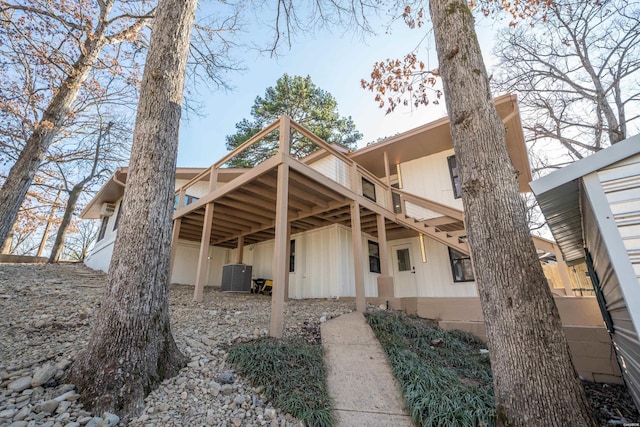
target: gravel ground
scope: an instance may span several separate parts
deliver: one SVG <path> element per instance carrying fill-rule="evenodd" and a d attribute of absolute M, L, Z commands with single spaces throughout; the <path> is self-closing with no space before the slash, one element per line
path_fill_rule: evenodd
<path fill-rule="evenodd" d="M 86 347 L 90 331 L 90 323 L 99 304 L 106 276 L 80 265 L 0 264 L 0 426 L 23 427 L 39 426 L 76 427 L 114 426 L 120 424 L 118 417 L 112 414 L 95 414 L 84 410 L 73 384 L 64 384 L 65 373 L 80 350 Z M 145 399 L 146 407 L 143 414 L 130 422 L 129 426 L 300 426 L 299 420 L 274 408 L 260 389 L 253 388 L 226 363 L 226 351 L 231 344 L 268 335 L 270 298 L 262 295 L 228 294 L 206 288 L 203 304 L 192 302 L 192 286 L 172 285 L 170 303 L 173 334 L 179 347 L 192 360 L 176 377 L 165 381 Z M 354 310 L 354 303 L 330 300 L 292 300 L 285 305 L 285 335 L 303 337 L 310 342 L 319 342 L 319 328 L 320 322 Z M 624 386 L 585 383 L 587 394 L 602 426 L 640 422 L 637 410 Z"/>
<path fill-rule="evenodd" d="M 79 352 L 86 347 L 90 331 L 90 323 L 99 304 L 106 275 L 78 265 L 0 264 L 0 426 L 58 426 L 62 427 L 95 426 L 113 426 L 120 423 L 114 414 L 94 414 L 84 410 L 73 385 L 63 383 L 66 370 Z M 146 398 L 146 408 L 142 415 L 130 422 L 129 426 L 296 426 L 301 424 L 297 419 L 274 408 L 260 389 L 253 388 L 226 363 L 228 345 L 268 335 L 270 298 L 262 295 L 228 294 L 211 289 L 205 290 L 204 303 L 192 302 L 192 286 L 172 285 L 170 300 L 172 327 L 178 347 L 192 359 L 178 376 L 167 380 Z M 353 311 L 354 303 L 322 300 L 292 300 L 286 304 L 285 321 L 285 334 L 305 337 L 309 342 L 318 342 L 320 321 Z"/>

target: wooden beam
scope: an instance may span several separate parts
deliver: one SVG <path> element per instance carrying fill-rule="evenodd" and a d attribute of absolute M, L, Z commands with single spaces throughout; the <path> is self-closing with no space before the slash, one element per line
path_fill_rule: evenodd
<path fill-rule="evenodd" d="M 174 214 L 173 218 L 181 217 L 186 215 L 193 211 L 200 209 L 210 202 L 216 202 L 225 195 L 238 189 L 274 168 L 283 162 L 283 156 L 277 155 L 266 160 L 257 166 L 251 169 L 217 189 L 205 195 L 198 200 L 185 207 L 178 209 Z"/>
<path fill-rule="evenodd" d="M 282 164 L 278 168 L 277 207 L 275 225 L 275 241 L 273 259 L 273 287 L 271 303 L 270 332 L 270 337 L 282 338 L 284 321 L 283 322 L 286 279 L 288 273 L 287 262 L 286 258 L 288 242 L 287 241 L 287 208 L 288 194 L 289 168 L 286 164 Z"/>
<path fill-rule="evenodd" d="M 362 236 L 360 224 L 360 209 L 359 205 L 355 200 L 351 204 L 352 242 L 353 246 L 354 268 L 356 308 L 358 312 L 364 313 L 366 309 L 366 302 L 364 288 L 364 280 L 363 261 L 362 256 L 363 252 L 362 243 Z"/>
<path fill-rule="evenodd" d="M 212 202 L 206 205 L 205 212 L 205 216 L 201 239 L 199 256 L 196 274 L 196 281 L 194 291 L 194 300 L 200 303 L 203 299 L 204 284 L 206 280 L 208 261 L 209 245 L 210 245 L 214 206 Z"/>
<path fill-rule="evenodd" d="M 169 282 L 171 283 L 174 265 L 177 252 L 177 247 L 181 229 L 181 219 L 179 218 L 173 221 L 172 236 L 170 258 L 170 263 Z"/>

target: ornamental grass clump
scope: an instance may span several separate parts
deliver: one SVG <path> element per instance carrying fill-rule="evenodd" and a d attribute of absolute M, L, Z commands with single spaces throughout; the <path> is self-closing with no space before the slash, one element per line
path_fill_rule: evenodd
<path fill-rule="evenodd" d="M 326 369 L 324 364 L 322 347 L 318 345 L 311 345 L 299 338 L 277 340 L 270 338 L 265 338 L 232 347 L 229 351 L 229 360 L 234 366 L 237 372 L 247 377 L 254 386 L 263 386 L 265 394 L 277 408 L 296 417 L 308 426 L 332 426 L 334 422 L 326 379 Z"/>
<path fill-rule="evenodd" d="M 385 350 L 394 374 L 401 386 L 406 404 L 414 423 L 421 426 L 463 427 L 470 426 L 495 426 L 494 398 L 489 355 L 479 351 L 484 347 L 483 343 L 472 335 L 461 331 L 443 331 L 427 320 L 410 317 L 400 313 L 380 311 L 367 314 L 367 320 Z"/>

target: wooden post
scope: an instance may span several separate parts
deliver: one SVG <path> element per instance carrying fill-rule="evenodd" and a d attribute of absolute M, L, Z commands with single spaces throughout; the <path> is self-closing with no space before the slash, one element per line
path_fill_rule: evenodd
<path fill-rule="evenodd" d="M 244 240 L 244 236 L 239 236 L 238 239 L 237 246 L 236 263 L 242 263 L 243 259 Z"/>
<path fill-rule="evenodd" d="M 354 260 L 354 271 L 355 281 L 356 307 L 357 311 L 364 313 L 366 310 L 366 302 L 364 288 L 364 280 L 363 261 L 362 256 L 363 252 L 362 247 L 362 238 L 360 216 L 360 206 L 355 200 L 350 205 L 353 252 Z"/>
<path fill-rule="evenodd" d="M 180 231 L 182 218 L 178 218 L 173 221 L 172 239 L 171 243 L 170 262 L 169 282 L 172 282 L 173 273 L 173 269 L 175 264 L 175 260 L 177 252 L 177 248 Z"/>
<path fill-rule="evenodd" d="M 386 232 L 385 219 L 383 215 L 377 214 L 376 217 L 377 221 L 378 241 L 380 256 L 380 267 L 381 275 L 377 277 L 378 293 L 378 297 L 394 297 L 394 287 L 393 278 L 390 274 L 389 268 L 388 249 Z"/>
<path fill-rule="evenodd" d="M 565 288 L 566 296 L 574 296 L 574 291 L 573 291 L 569 274 L 569 271 L 558 245 L 554 244 L 553 246 L 555 251 L 556 260 L 558 264 L 558 269 Z"/>
<path fill-rule="evenodd" d="M 177 209 L 184 207 L 185 200 L 186 196 L 186 190 L 183 186 L 180 190 L 178 200 Z"/>
<path fill-rule="evenodd" d="M 384 160 L 385 178 L 385 182 L 387 186 L 386 195 L 387 202 L 386 207 L 393 212 L 394 210 L 392 193 L 391 189 L 390 166 L 389 168 L 388 155 L 386 151 L 384 153 Z"/>
<path fill-rule="evenodd" d="M 288 214 L 288 194 L 289 166 L 281 163 L 278 168 L 277 193 L 275 223 L 275 244 L 273 258 L 273 287 L 271 304 L 270 335 L 272 337 L 281 338 L 283 331 L 283 320 L 285 289 L 287 281 L 288 271 L 288 267 L 287 250 L 289 243 L 287 239 Z M 281 139 L 283 135 L 281 132 Z"/>
<path fill-rule="evenodd" d="M 211 236 L 213 217 L 214 207 L 213 203 L 208 203 L 206 206 L 205 211 L 198 263 L 197 267 L 195 288 L 194 291 L 194 300 L 200 303 L 203 299 L 204 284 L 207 278 L 208 255 Z"/>
<path fill-rule="evenodd" d="M 279 135 L 280 133 L 279 142 L 279 152 L 284 154 L 289 155 L 290 143 L 290 131 L 291 133 L 290 124 L 290 119 L 287 115 L 283 115 L 280 120 Z"/>

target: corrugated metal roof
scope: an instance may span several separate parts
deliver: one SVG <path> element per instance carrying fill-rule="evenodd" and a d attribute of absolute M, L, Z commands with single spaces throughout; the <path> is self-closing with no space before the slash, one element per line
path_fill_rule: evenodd
<path fill-rule="evenodd" d="M 531 188 L 536 197 L 553 235 L 560 248 L 565 259 L 569 263 L 582 259 L 584 255 L 584 249 L 580 202 L 580 178 L 640 152 L 640 135 L 636 135 L 554 172 L 530 183 Z"/>

